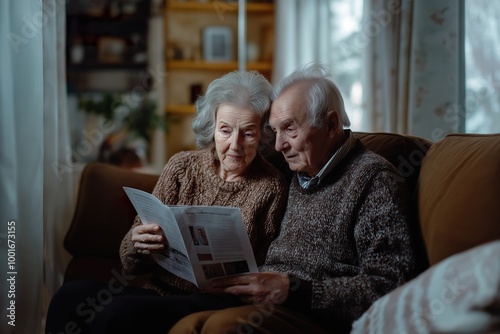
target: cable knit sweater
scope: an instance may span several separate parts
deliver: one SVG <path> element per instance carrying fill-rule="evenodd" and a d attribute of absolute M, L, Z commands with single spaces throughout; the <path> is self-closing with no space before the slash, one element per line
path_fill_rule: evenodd
<path fill-rule="evenodd" d="M 257 263 L 263 264 L 269 244 L 277 235 L 286 204 L 287 192 L 287 185 L 283 176 L 259 154 L 255 158 L 251 164 L 247 173 L 243 179 L 235 182 L 227 182 L 221 179 L 216 172 L 214 165 L 214 154 L 211 149 L 197 151 L 181 152 L 173 156 L 166 165 L 153 191 L 153 195 L 157 197 L 164 203 L 170 205 L 200 205 L 231 206 L 240 208 L 245 225 L 253 248 Z M 136 217 L 133 226 L 125 236 L 121 244 L 120 251 L 121 260 L 125 270 L 131 274 L 153 273 L 152 277 L 145 287 L 154 289 L 163 295 L 168 294 L 181 294 L 199 291 L 195 285 L 168 272 L 156 264 L 150 256 L 138 254 L 133 246 L 131 239 L 132 229 L 141 223 L 140 218 Z"/>
<path fill-rule="evenodd" d="M 259 270 L 287 273 L 291 277 L 290 292 L 285 305 L 311 315 L 331 329 L 348 328 L 376 299 L 408 280 L 414 267 L 414 255 L 410 242 L 410 232 L 407 220 L 406 191 L 404 182 L 392 165 L 379 155 L 367 150 L 358 140 L 355 146 L 323 182 L 307 190 L 300 187 L 295 176 L 290 186 L 287 209 L 282 222 L 279 236 L 271 244 L 265 263 Z"/>

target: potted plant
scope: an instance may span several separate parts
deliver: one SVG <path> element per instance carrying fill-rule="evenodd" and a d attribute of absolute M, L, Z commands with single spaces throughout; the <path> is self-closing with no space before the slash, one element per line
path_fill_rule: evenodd
<path fill-rule="evenodd" d="M 156 103 L 148 98 L 142 99 L 137 103 L 126 100 L 124 96 L 120 94 L 103 93 L 99 99 L 87 98 L 80 97 L 78 100 L 78 108 L 88 114 L 92 114 L 101 116 L 107 124 L 112 123 L 112 131 L 106 136 L 100 146 L 98 160 L 103 162 L 107 162 L 122 166 L 131 168 L 140 167 L 146 164 L 152 137 L 155 130 L 159 128 L 165 131 L 167 130 L 165 118 L 156 113 Z"/>

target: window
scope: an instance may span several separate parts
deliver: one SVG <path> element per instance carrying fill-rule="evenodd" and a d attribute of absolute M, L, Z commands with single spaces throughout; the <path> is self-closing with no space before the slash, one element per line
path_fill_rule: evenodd
<path fill-rule="evenodd" d="M 360 31 L 362 31 L 363 0 L 334 0 L 330 2 L 331 21 L 330 22 L 332 32 L 330 41 L 333 46 L 331 55 L 332 73 L 340 91 L 344 98 L 345 106 L 351 122 L 351 129 L 358 131 L 361 129 L 363 109 L 362 108 L 362 88 L 361 84 L 362 56 L 363 47 L 359 47 L 358 37 Z"/>
<path fill-rule="evenodd" d="M 482 0 L 465 0 L 465 34 L 464 38 L 465 56 L 465 112 L 464 123 L 465 132 L 474 133 L 500 133 L 500 11 L 500 1 Z"/>
<path fill-rule="evenodd" d="M 460 118 L 461 123 L 457 131 L 471 133 L 500 133 L 500 1 L 482 0 L 464 0 L 463 18 L 464 44 L 464 96 L 462 96 L 464 116 Z M 332 72 L 345 100 L 346 109 L 351 120 L 353 130 L 362 130 L 362 121 L 363 113 L 361 80 L 363 67 L 363 52 L 367 50 L 363 45 L 359 35 L 363 33 L 362 21 L 364 0 L 330 0 L 330 24 L 332 52 L 331 56 Z"/>

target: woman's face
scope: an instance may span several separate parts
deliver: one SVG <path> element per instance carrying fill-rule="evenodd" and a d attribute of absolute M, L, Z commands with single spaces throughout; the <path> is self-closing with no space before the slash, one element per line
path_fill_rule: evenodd
<path fill-rule="evenodd" d="M 216 119 L 216 125 L 214 137 L 216 152 L 220 162 L 218 173 L 221 178 L 227 181 L 232 181 L 236 180 L 244 174 L 256 155 L 260 139 L 261 116 L 249 109 L 227 104 L 223 104 L 218 109 Z"/>

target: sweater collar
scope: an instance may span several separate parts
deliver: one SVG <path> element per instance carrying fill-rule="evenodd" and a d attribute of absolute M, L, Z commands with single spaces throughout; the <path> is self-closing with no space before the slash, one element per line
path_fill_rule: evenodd
<path fill-rule="evenodd" d="M 356 144 L 356 140 L 351 130 L 347 129 L 345 132 L 347 136 L 347 139 L 344 143 L 332 156 L 329 160 L 323 167 L 318 174 L 313 177 L 308 176 L 306 173 L 297 173 L 298 181 L 300 186 L 305 189 L 309 189 L 313 186 L 321 183 L 321 182 L 339 163 L 349 152 Z"/>

